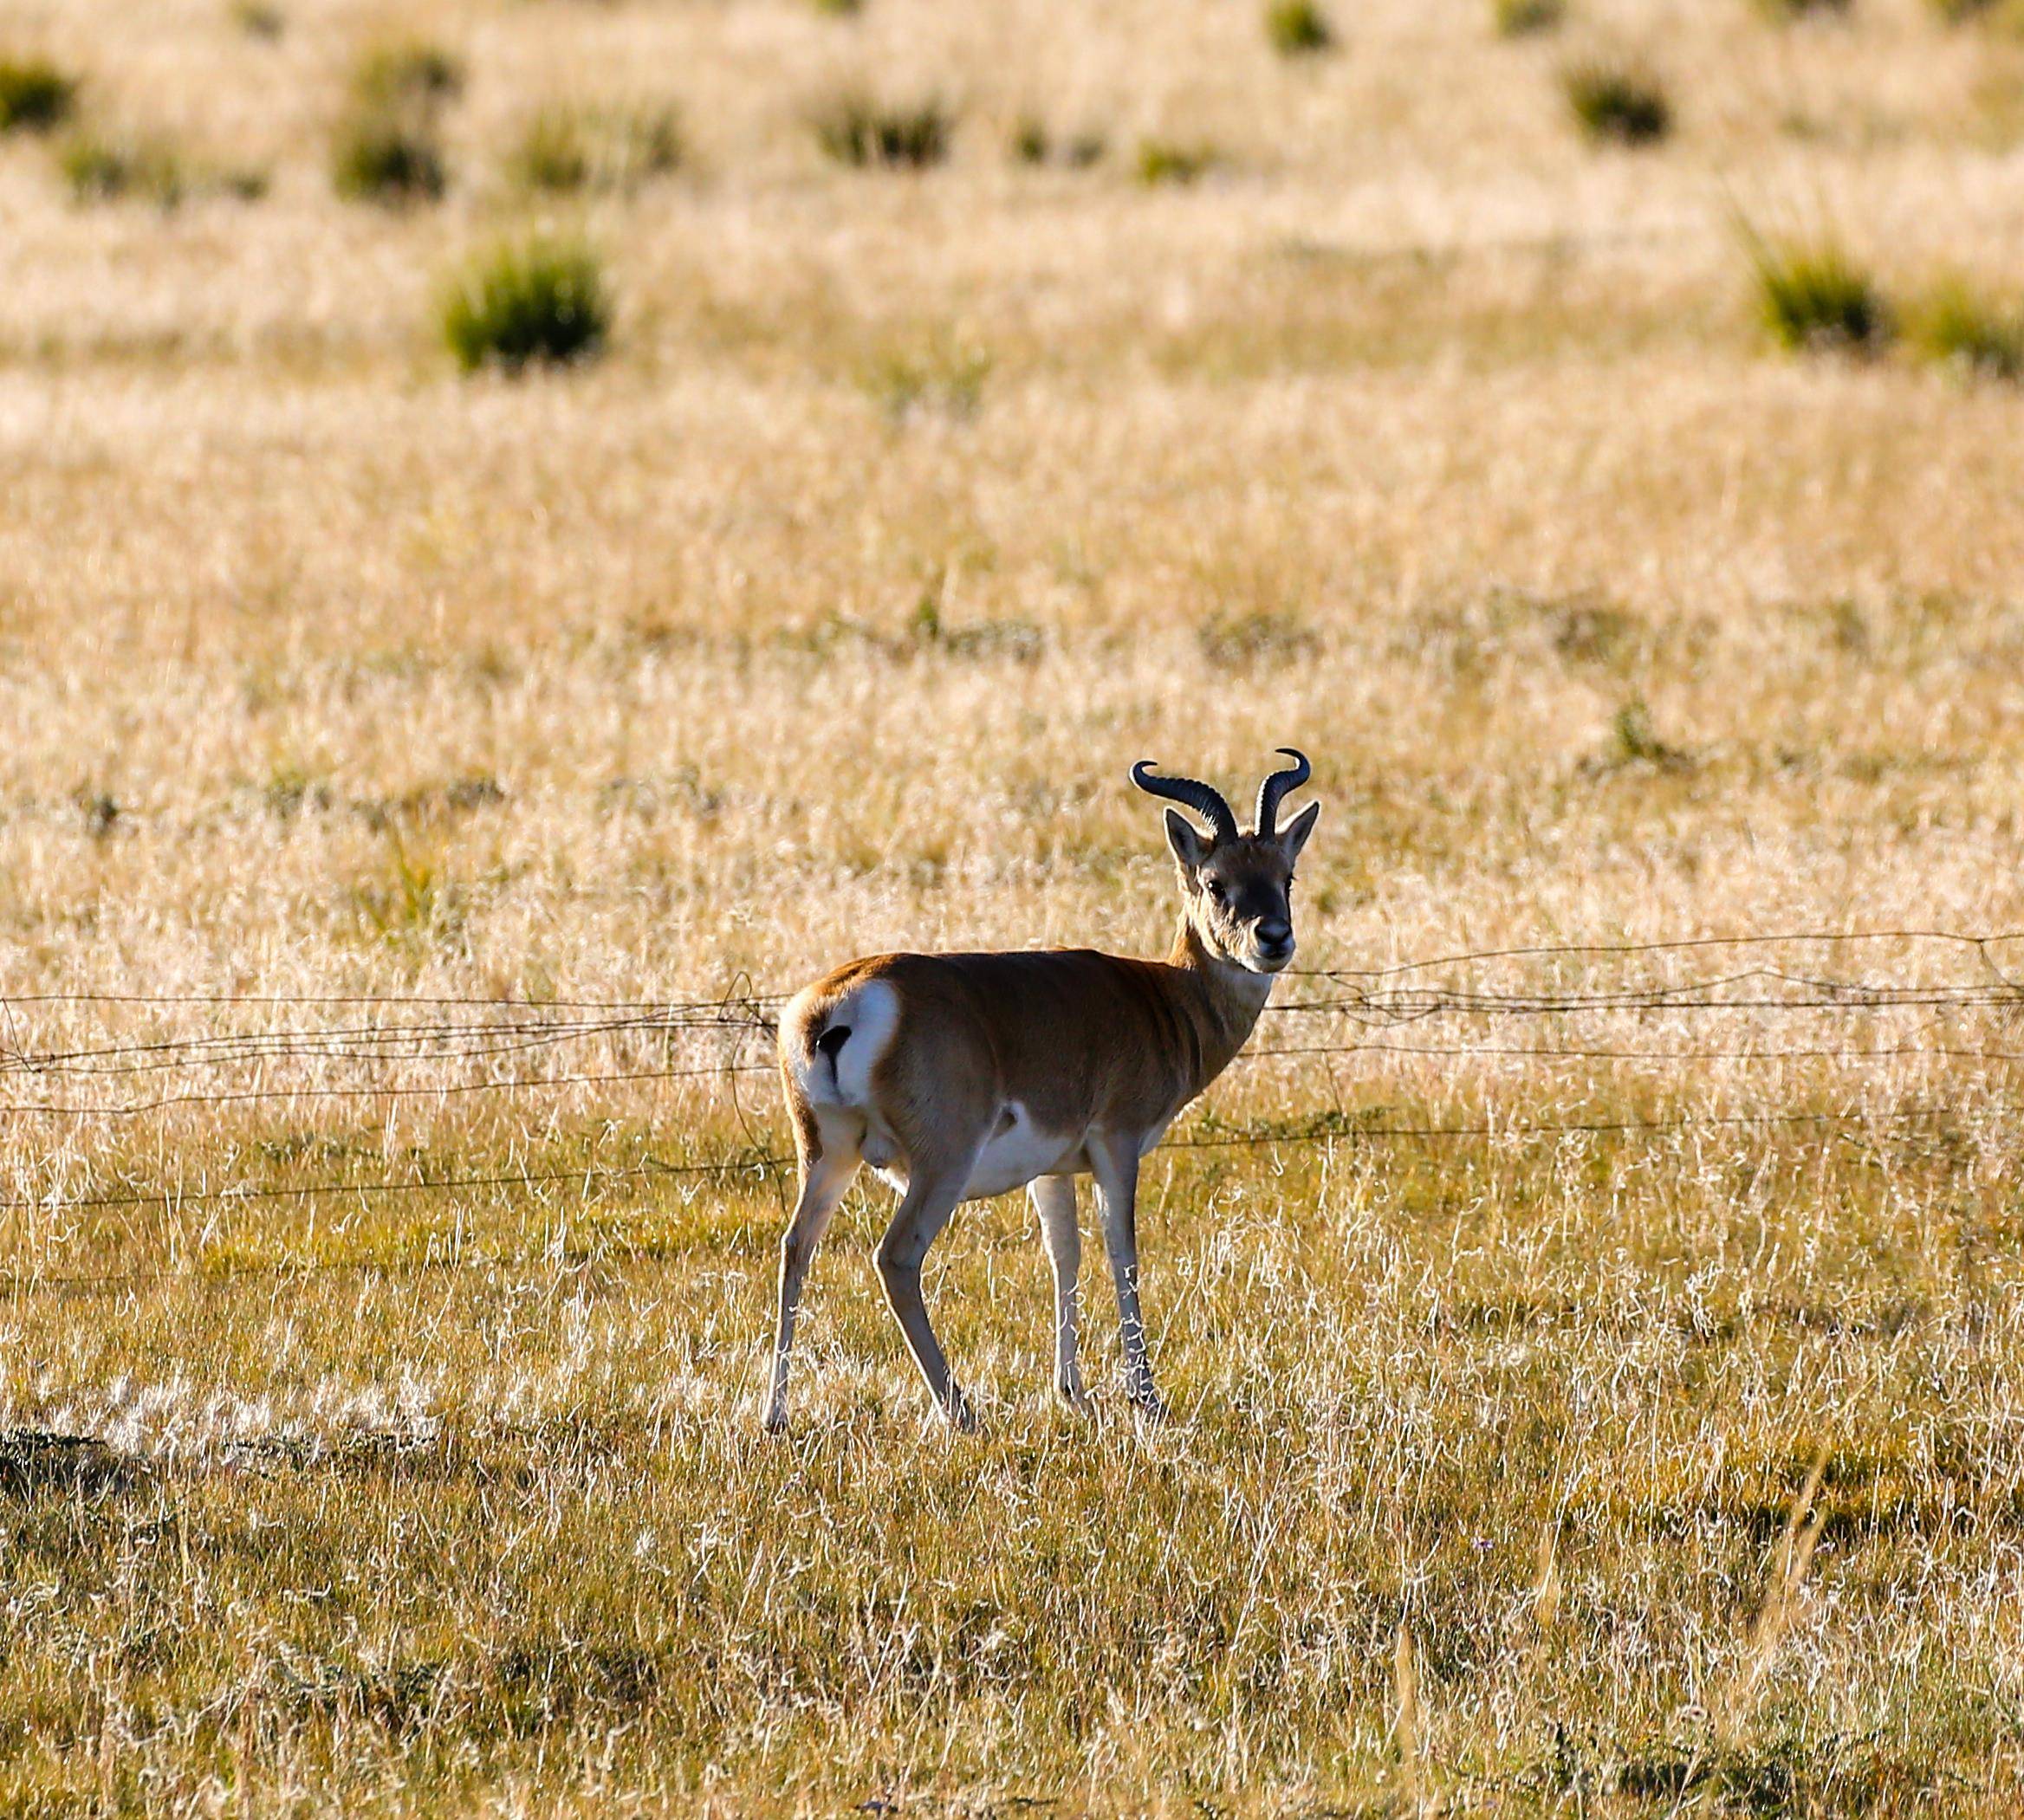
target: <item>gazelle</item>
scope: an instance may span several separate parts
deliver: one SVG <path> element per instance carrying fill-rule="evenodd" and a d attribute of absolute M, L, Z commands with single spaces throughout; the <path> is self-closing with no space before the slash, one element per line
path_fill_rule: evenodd
<path fill-rule="evenodd" d="M 875 1252 L 886 1293 L 936 1405 L 959 1428 L 974 1425 L 922 1301 L 920 1271 L 926 1252 L 960 1203 L 1026 1187 L 1037 1213 L 1054 1281 L 1055 1390 L 1074 1409 L 1087 1406 L 1079 1359 L 1076 1175 L 1094 1176 L 1121 1323 L 1127 1391 L 1140 1409 L 1156 1420 L 1164 1414 L 1150 1371 L 1139 1297 L 1134 1201 L 1139 1165 L 1179 1112 L 1219 1075 L 1247 1040 L 1295 947 L 1289 905 L 1294 865 L 1317 820 L 1318 803 L 1278 828 L 1281 800 L 1312 774 L 1302 755 L 1281 748 L 1294 764 L 1266 778 L 1258 794 L 1255 831 L 1245 834 L 1222 794 L 1194 779 L 1156 776 L 1143 760 L 1130 773 L 1138 788 L 1192 808 L 1208 826 L 1206 834 L 1171 807 L 1164 817 L 1183 892 L 1179 927 L 1164 962 L 1079 949 L 999 953 L 884 955 L 846 964 L 796 995 L 781 1015 L 778 1050 L 801 1171 L 800 1197 L 782 1246 L 776 1336 L 766 1426 L 784 1425 L 795 1315 L 810 1261 L 840 1197 L 863 1163 L 901 1189 L 899 1204 Z"/>

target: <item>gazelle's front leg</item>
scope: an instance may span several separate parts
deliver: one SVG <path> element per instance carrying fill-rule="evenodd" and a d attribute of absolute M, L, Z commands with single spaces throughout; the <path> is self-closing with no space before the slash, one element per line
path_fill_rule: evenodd
<path fill-rule="evenodd" d="M 1064 1402 L 1079 1412 L 1087 1409 L 1087 1400 L 1079 1363 L 1078 1282 L 1080 1251 L 1074 1179 L 1067 1176 L 1040 1176 L 1028 1185 L 1028 1195 L 1038 1217 L 1054 1279 L 1054 1389 Z"/>
<path fill-rule="evenodd" d="M 1098 1187 L 1106 1247 L 1112 1270 L 1119 1308 L 1127 1392 L 1141 1411 L 1154 1421 L 1164 1421 L 1167 1410 L 1154 1385 L 1149 1362 L 1138 1289 L 1138 1260 L 1135 1225 L 1135 1207 L 1138 1161 L 1136 1145 L 1091 1145 L 1091 1160 Z"/>

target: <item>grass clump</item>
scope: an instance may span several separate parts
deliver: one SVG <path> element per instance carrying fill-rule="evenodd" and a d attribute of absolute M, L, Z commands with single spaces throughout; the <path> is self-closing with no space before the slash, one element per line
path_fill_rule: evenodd
<path fill-rule="evenodd" d="M 279 7 L 266 0 L 236 0 L 229 12 L 232 21 L 246 36 L 267 41 L 278 40 L 282 35 L 286 25 L 285 16 Z"/>
<path fill-rule="evenodd" d="M 341 127 L 333 156 L 333 181 L 338 193 L 347 199 L 399 204 L 438 199 L 448 185 L 444 159 L 433 136 L 397 119 L 375 113 L 353 115 Z"/>
<path fill-rule="evenodd" d="M 513 176 L 524 188 L 560 192 L 581 189 L 589 184 L 592 167 L 591 150 L 581 116 L 568 111 L 547 110 L 529 120 L 509 161 Z"/>
<path fill-rule="evenodd" d="M 438 46 L 423 42 L 402 42 L 374 46 L 361 56 L 353 73 L 351 87 L 354 100 L 367 107 L 439 107 L 461 94 L 464 78 L 462 62 Z"/>
<path fill-rule="evenodd" d="M 594 109 L 552 107 L 537 113 L 528 123 L 509 159 L 510 174 L 525 189 L 563 194 L 586 189 L 625 190 L 679 168 L 684 151 L 677 116 L 668 108 L 627 113 Z"/>
<path fill-rule="evenodd" d="M 351 77 L 352 106 L 339 126 L 333 152 L 333 182 L 341 197 L 396 206 L 438 199 L 447 187 L 448 172 L 439 138 L 441 109 L 462 91 L 462 66 L 446 52 L 432 45 L 411 43 L 376 47 L 364 54 Z"/>
<path fill-rule="evenodd" d="M 0 133 L 15 131 L 47 132 L 62 124 L 69 116 L 75 103 L 77 83 L 47 59 L 0 56 Z"/>
<path fill-rule="evenodd" d="M 1328 17 L 1315 0 L 1268 0 L 1264 18 L 1266 36 L 1273 49 L 1282 56 L 1295 57 L 1317 54 L 1331 49 L 1336 40 Z"/>
<path fill-rule="evenodd" d="M 2024 305 L 2000 305 L 1975 289 L 1966 279 L 1956 274 L 1936 285 L 1911 315 L 1907 329 L 1915 346 L 1926 358 L 1973 376 L 2014 382 L 2024 378 Z"/>
<path fill-rule="evenodd" d="M 58 166 L 75 200 L 81 203 L 144 200 L 165 210 L 175 207 L 186 194 L 187 184 L 183 161 L 172 146 L 153 139 L 81 134 L 66 144 L 58 155 Z"/>
<path fill-rule="evenodd" d="M 1147 186 L 1169 185 L 1184 185 L 1194 183 L 1216 167 L 1223 161 L 1212 146 L 1148 139 L 1140 142 L 1135 159 L 1135 173 L 1139 183 Z"/>
<path fill-rule="evenodd" d="M 1845 18 L 1852 10 L 1852 0 L 1756 0 L 1757 10 L 1766 18 L 1775 23 L 1787 24 L 1811 19 Z"/>
<path fill-rule="evenodd" d="M 1879 287 L 1838 243 L 1821 242 L 1810 244 L 1779 247 L 1755 243 L 1754 256 L 1760 313 L 1768 329 L 1781 346 L 1795 352 L 1839 351 L 1872 353 L 1888 344 L 1894 331 L 1891 309 Z"/>
<path fill-rule="evenodd" d="M 523 241 L 500 244 L 477 256 L 446 288 L 442 309 L 442 329 L 446 344 L 460 366 L 468 372 L 490 365 L 516 372 L 531 364 L 565 364 L 587 358 L 600 350 L 608 336 L 612 311 L 600 264 L 594 251 L 580 242 L 538 234 Z"/>
<path fill-rule="evenodd" d="M 1641 147 L 1661 141 L 1669 133 L 1672 122 L 1670 104 L 1662 84 L 1651 72 L 1628 62 L 1597 59 L 1573 66 L 1563 74 L 1563 87 L 1570 107 L 1583 131 L 1592 140 Z"/>
<path fill-rule="evenodd" d="M 1963 25 L 1989 14 L 1995 10 L 2000 0 L 1927 0 L 1929 9 L 1942 23 L 1950 26 Z"/>
<path fill-rule="evenodd" d="M 944 337 L 912 347 L 884 349 L 866 364 L 860 377 L 864 388 L 895 424 L 932 413 L 959 423 L 973 418 L 981 405 L 984 385 L 995 362 L 989 351 L 965 340 Z"/>
<path fill-rule="evenodd" d="M 1034 166 L 1057 165 L 1071 169 L 1085 169 L 1100 162 L 1107 146 L 1103 135 L 1091 132 L 1074 133 L 1064 139 L 1056 139 L 1039 117 L 1027 114 L 1015 122 L 1009 143 L 1011 154 L 1017 162 Z"/>
<path fill-rule="evenodd" d="M 1564 16 L 1564 0 L 1492 0 L 1492 23 L 1498 36 L 1515 38 L 1546 32 L 1558 27 Z"/>
<path fill-rule="evenodd" d="M 818 113 L 813 122 L 819 146 L 834 160 L 851 166 L 919 170 L 938 165 L 947 159 L 954 126 L 953 114 L 934 96 L 908 104 L 884 104 L 861 94 L 850 92 Z"/>

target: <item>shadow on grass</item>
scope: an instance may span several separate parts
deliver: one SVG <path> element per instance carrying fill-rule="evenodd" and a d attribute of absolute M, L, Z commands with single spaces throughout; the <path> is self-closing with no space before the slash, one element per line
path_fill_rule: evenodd
<path fill-rule="evenodd" d="M 50 1493 L 88 1495 L 127 1488 L 143 1475 L 138 1465 L 97 1440 L 88 1437 L 29 1429 L 0 1431 L 0 1495 L 25 1499 Z"/>

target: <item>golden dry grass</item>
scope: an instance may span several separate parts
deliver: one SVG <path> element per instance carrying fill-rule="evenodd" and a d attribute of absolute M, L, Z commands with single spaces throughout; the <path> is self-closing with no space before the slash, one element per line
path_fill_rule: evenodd
<path fill-rule="evenodd" d="M 1286 62 L 1249 5 L 661 4 L 283 2 L 278 35 L 210 0 L 14 0 L 0 45 L 81 72 L 87 123 L 176 146 L 191 172 L 266 172 L 256 202 L 196 181 L 178 208 L 72 203 L 47 143 L 0 140 L 0 1811 L 602 1812 L 2011 1812 L 2024 1655 L 2017 1030 L 2008 1003 L 1274 1018 L 1249 1060 L 1184 1135 L 1327 1140 L 1177 1146 L 1151 1166 L 1145 1225 L 1157 1364 L 1182 1421 L 1141 1435 L 1111 1395 L 1087 1429 L 1047 1403 L 1045 1266 L 1019 1201 L 966 1210 L 931 1266 L 937 1318 L 989 1419 L 976 1438 L 935 1430 L 864 1261 L 883 1197 L 853 1195 L 813 1279 L 795 1435 L 768 1443 L 752 1420 L 782 1197 L 774 1092 L 749 1041 L 572 1004 L 722 999 L 890 945 L 1160 944 L 1172 890 L 1154 815 L 1122 778 L 1141 755 L 1246 785 L 1278 744 L 1307 748 L 1327 810 L 1301 882 L 1302 961 L 1351 969 L 1510 945 L 1810 929 L 2021 925 L 2024 395 L 1910 363 L 1781 357 L 1760 331 L 1737 209 L 1768 234 L 1834 237 L 1897 291 L 1949 271 L 2014 295 L 2024 45 L 2000 16 L 1949 30 L 1912 0 L 1859 0 L 1848 21 L 1776 28 L 1750 5 L 1583 4 L 1556 31 L 1501 40 L 1487 3 L 1343 10 L 1333 55 Z M 618 308 L 609 353 L 567 375 L 459 378 L 432 311 L 460 257 L 540 218 L 600 246 Z M 1562 998 L 1764 968 L 1983 994 L 2017 953 L 1904 942 L 1502 959 L 1392 982 Z M 442 113 L 447 199 L 392 212 L 333 195 L 328 151 L 360 55 L 390 41 L 438 42 L 466 73 Z M 544 202 L 514 178 L 515 150 L 546 108 L 680 120 L 680 168 Z M 956 112 L 949 163 L 909 174 L 834 165 L 809 121 L 844 93 Z M 1653 152 L 1592 149 L 1565 109 L 1562 68 L 1605 51 L 1662 74 L 1677 127 Z M 1011 140 L 1022 121 L 1109 146 L 1089 169 L 1022 165 Z M 1140 185 L 1146 143 L 1212 151 L 1196 183 Z"/>

